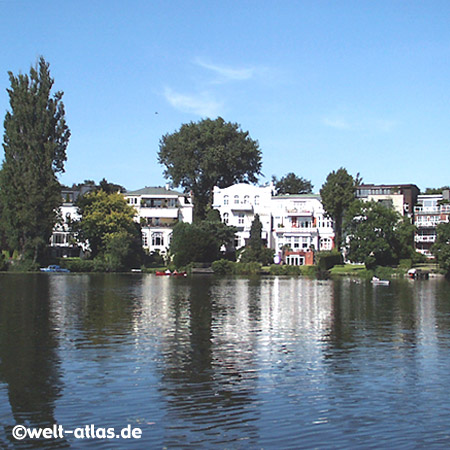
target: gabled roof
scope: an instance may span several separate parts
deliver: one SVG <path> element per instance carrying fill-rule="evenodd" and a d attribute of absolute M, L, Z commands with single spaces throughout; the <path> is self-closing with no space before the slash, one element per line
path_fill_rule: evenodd
<path fill-rule="evenodd" d="M 143 195 L 168 196 L 166 195 L 175 196 L 184 196 L 185 194 L 173 190 L 167 189 L 164 187 L 147 187 L 134 191 L 127 191 L 126 190 L 125 195 L 131 196 L 130 195 L 140 196 L 138 195 Z"/>

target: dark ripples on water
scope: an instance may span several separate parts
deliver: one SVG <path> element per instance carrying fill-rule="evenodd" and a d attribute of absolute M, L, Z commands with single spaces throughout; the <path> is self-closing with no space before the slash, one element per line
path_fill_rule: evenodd
<path fill-rule="evenodd" d="M 324 281 L 291 278 L 243 279 L 188 278 L 176 279 L 146 275 L 8 275 L 0 275 L 0 447 L 5 448 L 341 448 L 447 448 L 450 444 L 449 372 L 450 348 L 450 287 L 443 279 L 418 282 L 399 280 L 386 287 L 348 280 Z M 144 435 L 140 441 L 73 440 L 16 443 L 10 433 L 15 424 L 39 427 L 61 423 L 67 430 L 93 423 L 98 427 L 141 427 Z"/>

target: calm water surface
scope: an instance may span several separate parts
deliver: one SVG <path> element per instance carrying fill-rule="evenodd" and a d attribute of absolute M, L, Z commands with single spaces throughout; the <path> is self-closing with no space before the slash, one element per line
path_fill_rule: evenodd
<path fill-rule="evenodd" d="M 0 274 L 0 448 L 148 448 L 219 449 L 262 448 L 449 448 L 450 440 L 450 284 L 443 280 L 413 281 L 399 280 L 386 287 L 348 280 L 324 281 L 292 278 L 242 279 L 203 277 L 175 279 L 150 275 Z M 76 440 L 70 436 L 57 441 L 15 441 L 10 433 L 16 424 L 42 428 L 56 423 L 68 430 L 94 423 L 98 427 L 141 427 L 143 435 L 139 441 Z"/>

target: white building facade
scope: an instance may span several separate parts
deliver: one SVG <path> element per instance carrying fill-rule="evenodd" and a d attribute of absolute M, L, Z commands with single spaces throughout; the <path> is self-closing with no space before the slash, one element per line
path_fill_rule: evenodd
<path fill-rule="evenodd" d="M 135 221 L 141 223 L 142 229 L 142 243 L 144 248 L 151 252 L 158 252 L 164 256 L 168 254 L 173 228 L 178 222 L 192 223 L 193 219 L 193 206 L 191 196 L 170 189 L 167 187 L 146 187 L 142 189 L 134 191 L 127 191 L 124 196 L 128 204 L 134 207 L 136 211 Z"/>
<path fill-rule="evenodd" d="M 423 195 L 418 195 L 417 204 L 414 209 L 414 223 L 416 227 L 415 242 L 416 250 L 429 258 L 432 258 L 431 247 L 435 243 L 437 234 L 437 226 L 441 223 L 445 223 L 449 222 L 450 212 L 449 191 L 445 189 L 443 194 Z"/>
<path fill-rule="evenodd" d="M 326 217 L 319 195 L 312 194 L 276 196 L 273 184 L 260 187 L 242 183 L 234 185 L 224 189 L 214 188 L 213 208 L 219 211 L 223 222 L 236 227 L 238 231 L 236 235 L 235 246 L 237 250 L 245 245 L 250 236 L 250 228 L 256 214 L 259 215 L 263 228 L 262 237 L 266 242 L 268 247 L 274 249 L 276 258 L 288 264 L 299 265 L 307 263 L 308 259 L 307 253 L 313 250 L 331 250 L 334 246 L 334 232 L 332 220 Z"/>
<path fill-rule="evenodd" d="M 245 246 L 250 236 L 251 225 L 257 213 L 262 224 L 262 239 L 266 241 L 267 246 L 271 247 L 272 243 L 271 228 L 271 198 L 274 191 L 273 185 L 261 186 L 261 187 L 243 183 L 239 183 L 223 189 L 215 187 L 213 193 L 213 208 L 219 211 L 223 222 L 228 225 L 236 227 L 238 231 L 236 232 L 234 247 L 238 249 Z"/>
<path fill-rule="evenodd" d="M 273 219 L 273 228 L 274 244 L 273 248 L 279 253 L 285 248 L 289 248 L 294 252 L 311 250 L 321 250 L 319 251 L 331 250 L 334 246 L 334 236 L 333 221 L 326 217 L 321 201 L 320 196 L 315 194 L 303 194 L 301 195 L 294 195 L 274 196 L 271 200 Z"/>

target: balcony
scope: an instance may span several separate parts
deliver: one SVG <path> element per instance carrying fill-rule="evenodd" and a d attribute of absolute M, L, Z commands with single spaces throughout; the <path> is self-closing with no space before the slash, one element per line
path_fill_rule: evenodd
<path fill-rule="evenodd" d="M 433 243 L 436 241 L 436 237 L 435 235 L 431 235 L 427 236 L 416 235 L 414 238 L 415 242 L 428 243 Z"/>
<path fill-rule="evenodd" d="M 253 210 L 253 205 L 249 203 L 237 203 L 239 204 L 233 203 L 235 204 L 231 204 L 230 208 L 234 211 L 248 211 L 252 212 Z"/>
<path fill-rule="evenodd" d="M 303 216 L 310 217 L 313 215 L 313 211 L 311 210 L 302 209 L 294 208 L 286 208 L 286 214 L 289 216 Z"/>
<path fill-rule="evenodd" d="M 136 208 L 140 217 L 149 218 L 164 218 L 177 219 L 179 214 L 179 208 L 170 208 L 150 207 L 140 206 L 142 207 Z"/>
<path fill-rule="evenodd" d="M 450 214 L 450 206 L 449 204 L 446 204 L 435 207 L 428 207 L 418 206 L 414 207 L 414 212 L 417 214 L 433 214 L 437 215 L 442 214 Z"/>

